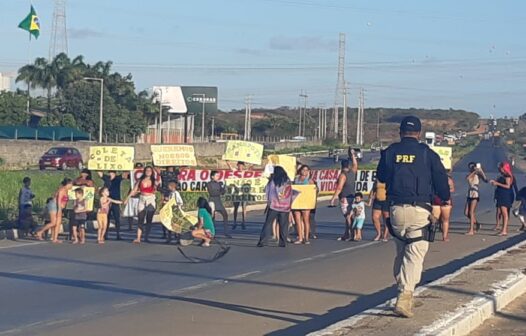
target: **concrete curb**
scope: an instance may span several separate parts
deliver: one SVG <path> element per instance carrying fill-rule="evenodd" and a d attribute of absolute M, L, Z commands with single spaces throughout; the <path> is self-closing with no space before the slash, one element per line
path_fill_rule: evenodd
<path fill-rule="evenodd" d="M 499 312 L 514 300 L 526 293 L 526 275 L 523 270 L 518 270 L 510 275 L 504 280 L 493 284 L 486 293 L 491 293 L 483 297 L 476 298 L 459 308 L 455 311 L 436 321 L 431 325 L 421 329 L 416 335 L 421 336 L 433 335 L 442 336 L 457 336 L 468 335 L 473 331 L 484 323 L 484 321 L 494 316 L 496 312 Z M 526 246 L 526 242 L 522 242 L 506 250 L 506 252 Z"/>
<path fill-rule="evenodd" d="M 487 292 L 487 296 L 475 299 L 452 312 L 428 326 L 421 329 L 416 335 L 421 336 L 435 335 L 444 336 L 458 336 L 467 335 L 479 326 L 487 319 L 491 317 L 512 301 L 522 295 L 526 293 L 526 275 L 524 270 L 517 270 L 505 280 L 491 285 Z M 308 336 L 327 336 L 332 335 L 339 330 L 349 328 L 353 326 L 363 319 L 372 315 L 377 315 L 384 312 L 394 305 L 396 298 L 392 298 L 384 303 L 322 329 L 308 334 Z M 444 284 L 456 277 L 465 271 L 497 258 L 511 251 L 526 246 L 526 240 L 506 249 L 498 252 L 490 256 L 478 260 L 454 272 L 416 289 L 413 295 L 417 296 L 428 289 Z"/>

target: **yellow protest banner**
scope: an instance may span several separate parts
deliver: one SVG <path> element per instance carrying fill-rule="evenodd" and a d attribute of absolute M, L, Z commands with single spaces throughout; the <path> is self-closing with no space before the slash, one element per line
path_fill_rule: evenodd
<path fill-rule="evenodd" d="M 292 156 L 284 155 L 277 155 L 273 154 L 268 156 L 268 161 L 272 163 L 275 166 L 280 166 L 285 169 L 286 172 L 288 176 L 291 180 L 294 180 L 296 175 L 296 157 Z"/>
<path fill-rule="evenodd" d="M 261 158 L 262 160 L 264 145 L 252 142 L 233 140 L 227 141 L 226 148 L 225 152 L 222 159 L 228 161 L 240 161 L 248 163 L 257 165 L 261 164 Z"/>
<path fill-rule="evenodd" d="M 443 165 L 444 165 L 444 168 L 449 170 L 452 169 L 452 149 L 451 147 L 439 146 L 433 146 L 432 149 L 439 155 Z"/>
<path fill-rule="evenodd" d="M 83 189 L 84 193 L 84 198 L 86 202 L 86 207 L 87 211 L 93 211 L 94 209 L 95 188 L 93 187 L 87 187 L 84 186 L 80 187 L 74 187 L 70 190 L 68 192 L 68 202 L 65 208 L 69 210 L 73 209 L 74 203 L 76 199 L 76 195 L 75 190 L 79 188 Z"/>
<path fill-rule="evenodd" d="M 195 216 L 185 213 L 180 207 L 176 206 L 176 202 L 175 199 L 170 199 L 161 209 L 159 213 L 160 220 L 164 227 L 169 230 L 176 233 L 181 233 L 190 230 L 193 225 L 197 224 L 198 220 Z"/>
<path fill-rule="evenodd" d="M 316 185 L 293 185 L 292 188 L 295 191 L 299 193 L 297 197 L 294 200 L 292 204 L 292 210 L 301 210 L 316 209 L 317 194 Z"/>
<path fill-rule="evenodd" d="M 225 182 L 226 192 L 224 198 L 226 201 L 239 202 L 261 202 L 266 201 L 266 197 L 265 188 L 268 182 L 268 179 L 263 177 L 257 177 L 255 178 L 246 178 L 226 179 Z"/>
<path fill-rule="evenodd" d="M 134 147 L 118 146 L 91 146 L 89 150 L 89 154 L 88 169 L 93 170 L 105 170 L 128 171 L 133 170 L 134 160 Z"/>
<path fill-rule="evenodd" d="M 153 161 L 156 166 L 196 166 L 197 163 L 193 146 L 189 145 L 151 145 L 151 149 Z"/>

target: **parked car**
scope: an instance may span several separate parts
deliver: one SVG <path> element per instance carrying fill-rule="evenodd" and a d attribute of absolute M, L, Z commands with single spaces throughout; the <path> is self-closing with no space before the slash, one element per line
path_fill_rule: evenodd
<path fill-rule="evenodd" d="M 76 148 L 70 147 L 53 147 L 46 152 L 39 160 L 39 167 L 41 171 L 47 168 L 52 168 L 62 170 L 69 168 L 75 168 L 82 169 L 84 166 L 82 157 L 80 153 Z"/>

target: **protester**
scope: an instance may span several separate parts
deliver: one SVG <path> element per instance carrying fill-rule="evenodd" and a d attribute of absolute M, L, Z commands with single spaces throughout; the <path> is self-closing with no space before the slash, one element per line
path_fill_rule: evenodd
<path fill-rule="evenodd" d="M 363 200 L 363 195 L 361 192 L 357 192 L 354 197 L 354 201 L 352 204 L 352 218 L 353 240 L 358 241 L 362 241 L 362 229 L 366 218 L 365 211 L 365 204 Z"/>
<path fill-rule="evenodd" d="M 59 228 L 62 223 L 63 212 L 68 202 L 68 191 L 73 188 L 73 182 L 70 178 L 65 178 L 56 192 L 52 201 L 49 202 L 47 206 L 48 206 L 50 215 L 51 222 L 46 225 L 38 231 L 35 234 L 38 240 L 43 240 L 42 235 L 45 232 L 50 229 L 52 229 L 52 243 L 62 243 L 62 241 L 58 240 Z"/>
<path fill-rule="evenodd" d="M 192 231 L 192 235 L 194 238 L 202 240 L 202 247 L 209 247 L 211 241 L 215 235 L 215 228 L 214 223 L 212 217 L 212 210 L 207 200 L 203 197 L 199 197 L 197 202 L 198 212 L 198 220 L 197 227 Z"/>
<path fill-rule="evenodd" d="M 108 187 L 104 185 L 99 191 L 100 201 L 100 207 L 97 213 L 98 233 L 98 244 L 104 244 L 106 238 L 106 234 L 108 227 L 109 220 L 109 216 L 112 208 L 115 204 L 118 208 L 123 202 L 121 200 L 112 198 Z M 121 237 L 118 235 L 117 237 L 118 241 Z M 116 234 L 119 234 L 119 230 L 118 229 Z M 120 207 L 119 209 L 119 217 L 120 215 Z"/>
<path fill-rule="evenodd" d="M 379 241 L 381 238 L 384 242 L 388 241 L 389 232 L 385 222 L 389 217 L 389 205 L 387 200 L 385 183 L 383 183 L 376 181 L 373 186 L 372 190 L 369 196 L 369 204 L 373 203 L 372 204 L 372 220 L 376 231 L 376 235 L 373 241 Z M 382 231 L 382 220 L 384 224 L 384 228 Z"/>
<path fill-rule="evenodd" d="M 242 230 L 246 230 L 246 222 L 245 224 L 246 213 L 247 201 L 242 201 L 240 202 L 233 202 L 234 209 L 233 210 L 233 225 L 232 230 L 235 230 L 237 227 L 237 221 L 239 209 L 240 206 L 241 208 L 241 224 Z M 241 161 L 237 162 L 236 169 L 232 168 L 230 162 L 226 161 L 229 168 L 233 171 L 241 172 L 246 170 L 245 163 Z M 251 170 L 252 166 L 248 168 Z"/>
<path fill-rule="evenodd" d="M 141 244 L 142 234 L 144 230 L 144 241 L 149 243 L 149 236 L 156 208 L 156 191 L 158 183 L 154 175 L 154 170 L 150 165 L 144 168 L 143 173 L 135 186 L 126 199 L 125 203 L 132 197 L 139 194 L 138 211 L 138 222 L 137 237 L 132 243 Z M 144 226 L 146 220 L 146 228 Z"/>
<path fill-rule="evenodd" d="M 495 195 L 497 210 L 500 211 L 500 215 L 502 219 L 502 230 L 499 225 L 498 214 L 497 217 L 496 230 L 500 230 L 499 236 L 506 236 L 508 233 L 508 226 L 510 210 L 514 201 L 514 196 L 513 185 L 514 179 L 511 166 L 508 162 L 503 162 L 498 165 L 500 176 L 495 180 L 491 180 L 490 184 L 496 187 Z"/>
<path fill-rule="evenodd" d="M 310 244 L 309 237 L 310 239 L 310 209 L 298 209 L 293 211 L 294 220 L 296 224 L 296 228 L 298 236 L 294 244 Z M 297 175 L 295 179 L 294 184 L 299 185 L 304 185 L 315 184 L 313 180 L 310 177 L 310 168 L 306 165 L 301 165 L 297 172 Z"/>
<path fill-rule="evenodd" d="M 452 208 L 453 204 L 451 199 L 447 201 L 441 200 L 439 196 L 435 194 L 433 201 L 433 209 L 432 213 L 435 218 L 441 223 L 442 233 L 442 238 L 444 242 L 449 242 L 449 227 Z M 449 172 L 448 174 L 448 185 L 450 190 L 450 194 L 455 193 L 455 188 L 454 181 Z"/>
<path fill-rule="evenodd" d="M 121 201 L 121 186 L 123 179 L 127 179 L 129 175 L 128 173 L 121 174 L 117 175 L 116 171 L 111 170 L 113 171 L 109 171 L 107 175 L 99 171 L 98 174 L 103 181 L 105 186 L 108 190 L 109 194 L 109 198 L 116 201 Z M 107 216 L 108 224 L 111 219 L 113 219 L 115 224 L 116 236 L 116 240 L 121 240 L 120 232 L 121 218 L 121 209 L 119 204 L 123 204 L 121 203 L 110 202 L 109 209 Z M 106 232 L 105 230 L 104 240 L 108 240 L 108 234 L 109 228 L 108 226 Z"/>
<path fill-rule="evenodd" d="M 161 191 L 164 195 L 169 193 L 169 189 L 168 187 L 170 182 L 175 182 L 177 185 L 179 172 L 175 166 L 168 166 L 165 170 L 161 170 L 157 168 L 156 167 L 156 171 L 161 180 Z"/>
<path fill-rule="evenodd" d="M 212 210 L 212 216 L 215 220 L 215 213 L 217 212 L 221 214 L 223 218 L 224 234 L 226 238 L 233 238 L 229 235 L 228 224 L 228 215 L 220 197 L 226 193 L 225 185 L 220 182 L 220 175 L 218 171 L 211 171 L 211 181 L 207 185 L 207 190 L 209 194 L 209 204 Z"/>
<path fill-rule="evenodd" d="M 281 166 L 276 166 L 270 180 L 265 189 L 267 200 L 267 213 L 265 222 L 263 226 L 257 246 L 262 247 L 266 245 L 271 234 L 273 221 L 277 219 L 279 226 L 279 247 L 285 247 L 287 241 L 289 220 L 289 216 L 293 199 L 293 192 L 291 182 L 287 175 L 286 171 Z"/>
<path fill-rule="evenodd" d="M 74 178 L 73 185 L 76 186 L 94 187 L 94 182 L 92 178 L 92 174 L 90 170 L 86 169 L 82 169 L 80 173 L 80 176 L 75 179 Z"/>
<path fill-rule="evenodd" d="M 40 217 L 43 223 L 43 226 L 46 226 L 55 221 L 56 216 L 56 212 L 55 208 L 56 208 L 53 197 L 49 197 L 46 201 L 45 205 L 42 210 Z M 45 234 L 47 240 L 47 232 L 48 230 L 42 234 Z M 35 230 L 34 236 L 36 237 L 36 232 Z"/>
<path fill-rule="evenodd" d="M 75 197 L 73 209 L 74 216 L 72 224 L 71 222 L 72 232 L 73 244 L 85 244 L 85 232 L 87 217 L 87 206 L 86 201 L 84 197 L 84 190 L 81 188 L 76 188 L 75 191 Z"/>
<path fill-rule="evenodd" d="M 27 235 L 30 229 L 32 234 L 34 232 L 35 224 L 33 220 L 32 212 L 33 208 L 33 200 L 35 196 L 31 189 L 31 178 L 25 176 L 22 182 L 24 184 L 20 190 L 18 199 L 19 203 L 19 208 L 18 225 L 19 229 L 23 231 L 23 235 Z"/>
<path fill-rule="evenodd" d="M 169 193 L 164 196 L 163 206 L 165 204 L 172 199 L 176 200 L 175 201 L 176 206 L 180 208 L 184 205 L 183 200 L 180 194 L 176 189 L 177 189 L 177 182 L 172 180 L 168 184 L 168 192 Z M 172 232 L 168 231 L 166 242 L 166 243 L 170 243 L 172 240 Z M 176 237 L 178 240 L 178 236 L 176 233 Z"/>
<path fill-rule="evenodd" d="M 138 216 L 138 212 L 139 196 L 134 196 L 129 198 L 126 204 L 122 216 L 128 218 L 128 228 L 131 232 L 134 218 Z M 143 174 L 144 168 L 143 164 L 139 162 L 134 165 L 134 170 L 131 172 L 130 181 L 131 186 L 130 191 L 134 189 L 138 182 L 140 178 Z"/>
<path fill-rule="evenodd" d="M 352 163 L 348 160 L 342 160 L 341 165 L 341 171 L 337 181 L 336 189 L 330 202 L 330 206 L 333 206 L 337 197 L 339 199 L 341 210 L 345 220 L 345 229 L 344 234 L 337 240 L 348 240 L 351 238 L 352 224 L 351 218 L 352 212 L 351 206 L 354 200 L 356 176 L 358 169 L 358 165 L 354 151 L 351 151 Z"/>
<path fill-rule="evenodd" d="M 486 176 L 480 165 L 473 162 L 468 163 L 469 173 L 466 178 L 468 185 L 467 199 L 464 212 L 466 216 L 470 222 L 470 226 L 467 235 L 474 235 L 474 233 L 480 229 L 480 225 L 477 219 L 476 214 L 476 210 L 478 205 L 480 201 L 480 193 L 479 189 L 480 181 L 481 180 L 487 183 L 488 181 Z"/>
<path fill-rule="evenodd" d="M 526 187 L 522 187 L 518 194 L 519 202 L 520 202 L 518 208 L 514 213 L 519 219 L 521 223 L 521 227 L 517 230 L 520 231 L 526 231 L 526 223 L 525 219 L 526 213 Z"/>

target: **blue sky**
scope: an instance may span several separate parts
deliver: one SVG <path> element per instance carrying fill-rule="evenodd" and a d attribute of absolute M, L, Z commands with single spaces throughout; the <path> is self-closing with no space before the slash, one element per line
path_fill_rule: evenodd
<path fill-rule="evenodd" d="M 333 106 L 337 73 L 338 33 L 346 32 L 346 79 L 350 87 L 350 105 L 356 106 L 359 87 L 366 89 L 366 106 L 446 108 L 462 108 L 484 115 L 519 115 L 526 112 L 526 46 L 524 40 L 526 29 L 526 1 L 516 0 L 491 1 L 487 0 L 398 1 L 304 0 L 206 0 L 200 1 L 68 0 L 67 19 L 70 57 L 81 54 L 90 62 L 112 59 L 116 71 L 133 74 L 139 91 L 157 85 L 210 85 L 219 87 L 219 107 L 226 110 L 244 107 L 244 95 L 253 94 L 256 107 L 294 106 L 298 104 L 300 90 L 306 90 L 310 106 Z M 16 27 L 29 11 L 29 0 L 0 0 L 0 72 L 14 71 L 28 59 L 27 33 Z M 51 0 L 32 0 L 40 19 L 42 31 L 39 39 L 31 43 L 30 51 L 31 57 L 48 56 L 53 7 Z"/>

